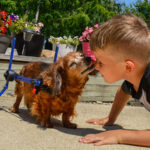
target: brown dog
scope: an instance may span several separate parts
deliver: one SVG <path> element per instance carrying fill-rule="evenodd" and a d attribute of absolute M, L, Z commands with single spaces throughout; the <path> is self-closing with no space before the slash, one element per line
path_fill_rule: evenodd
<path fill-rule="evenodd" d="M 88 80 L 88 74 L 95 69 L 92 67 L 88 67 L 89 64 L 86 62 L 84 57 L 81 53 L 77 52 L 72 52 L 61 58 L 55 63 L 51 65 L 45 63 L 39 62 L 26 64 L 21 70 L 20 75 L 29 78 L 38 79 L 42 78 L 42 87 L 36 87 L 38 93 L 34 94 L 32 91 L 35 87 L 34 85 L 30 84 L 20 81 L 16 83 L 15 93 L 17 96 L 16 101 L 12 107 L 11 106 L 11 111 L 17 113 L 19 112 L 19 106 L 22 98 L 24 95 L 24 100 L 26 105 L 30 110 L 32 116 L 37 116 L 37 118 L 40 122 L 41 126 L 52 127 L 53 125 L 51 121 L 51 116 L 56 116 L 62 114 L 62 122 L 64 127 L 69 128 L 75 128 L 78 126 L 70 122 L 71 117 L 75 116 L 75 106 L 78 101 L 78 98 L 82 91 L 85 85 Z"/>

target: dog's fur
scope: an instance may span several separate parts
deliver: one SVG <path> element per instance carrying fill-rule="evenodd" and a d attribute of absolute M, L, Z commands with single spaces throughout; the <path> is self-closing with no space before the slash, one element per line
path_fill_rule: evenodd
<path fill-rule="evenodd" d="M 70 120 L 75 114 L 75 106 L 78 101 L 78 98 L 82 91 L 85 85 L 88 80 L 88 73 L 93 69 L 85 71 L 86 70 L 88 66 L 85 62 L 84 57 L 81 53 L 77 52 L 72 52 L 61 58 L 55 63 L 51 65 L 44 63 L 40 62 L 30 63 L 25 65 L 22 69 L 20 73 L 20 75 L 26 77 L 36 79 L 42 78 L 43 80 L 43 85 L 47 86 L 52 90 L 51 93 L 41 89 L 38 93 L 37 95 L 32 92 L 32 90 L 35 86 L 33 84 L 29 84 L 21 81 L 16 82 L 15 94 L 17 95 L 16 101 L 12 107 L 11 106 L 11 111 L 17 113 L 19 112 L 19 105 L 23 96 L 24 96 L 24 100 L 26 105 L 30 110 L 32 116 L 37 116 L 37 118 L 42 126 L 48 127 L 52 127 L 53 125 L 51 121 L 51 116 L 56 116 L 62 114 L 62 122 L 64 127 L 69 128 L 75 128 L 78 126 L 75 124 L 70 122 Z M 83 73 L 84 70 L 85 72 Z"/>

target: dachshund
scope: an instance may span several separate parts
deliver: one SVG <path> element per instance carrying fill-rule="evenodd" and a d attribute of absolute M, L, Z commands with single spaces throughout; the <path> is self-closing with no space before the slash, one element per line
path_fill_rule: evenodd
<path fill-rule="evenodd" d="M 37 62 L 29 63 L 24 66 L 20 72 L 20 75 L 26 77 L 34 79 L 42 79 L 42 84 L 40 87 L 36 87 L 35 85 L 23 82 L 23 81 L 16 81 L 15 94 L 17 95 L 15 104 L 10 108 L 11 112 L 19 113 L 19 106 L 23 96 L 24 96 L 24 100 L 25 104 L 29 109 L 32 116 L 36 116 L 37 120 L 39 121 L 41 126 L 46 127 L 53 127 L 52 123 L 51 118 L 62 114 L 62 123 L 63 127 L 75 129 L 77 126 L 76 124 L 71 122 L 71 118 L 75 116 L 75 107 L 87 81 L 88 81 L 88 77 L 89 73 L 94 71 L 94 65 L 90 65 L 91 63 L 89 58 L 85 58 L 82 53 L 78 52 L 71 52 L 61 58 L 53 64 L 49 64 L 41 62 Z"/>

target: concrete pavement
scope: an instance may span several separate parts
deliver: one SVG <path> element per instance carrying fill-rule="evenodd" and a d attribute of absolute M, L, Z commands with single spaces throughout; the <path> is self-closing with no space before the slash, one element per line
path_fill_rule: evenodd
<path fill-rule="evenodd" d="M 94 125 L 88 124 L 86 122 L 87 119 L 98 117 L 103 117 L 107 116 L 111 108 L 111 104 L 99 104 L 85 103 L 79 102 L 76 107 L 77 113 L 78 115 L 72 120 L 79 125 L 77 130 L 63 128 L 61 125 L 60 118 L 54 119 L 55 127 L 51 129 L 52 128 L 41 128 L 35 120 L 29 114 L 23 103 L 21 104 L 20 113 L 16 114 L 10 112 L 9 109 L 15 101 L 15 97 L 6 96 L 8 97 L 0 97 L 0 150 L 145 150 L 150 148 L 133 146 L 127 145 L 108 145 L 100 146 L 96 147 L 91 144 L 83 144 L 78 142 L 79 138 L 87 134 L 94 133 L 98 133 L 102 131 L 114 129 L 122 129 L 120 128 L 129 129 L 150 129 L 150 113 L 142 107 L 132 106 L 126 106 L 120 115 L 117 121 L 115 126 L 109 127 L 102 127 Z"/>

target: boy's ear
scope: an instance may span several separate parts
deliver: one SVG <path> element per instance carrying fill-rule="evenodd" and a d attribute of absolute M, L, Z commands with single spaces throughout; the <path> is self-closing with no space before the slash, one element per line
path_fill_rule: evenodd
<path fill-rule="evenodd" d="M 126 65 L 126 72 L 129 73 L 133 71 L 134 71 L 135 67 L 135 66 L 134 62 L 130 60 L 127 60 L 125 61 Z"/>

